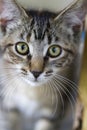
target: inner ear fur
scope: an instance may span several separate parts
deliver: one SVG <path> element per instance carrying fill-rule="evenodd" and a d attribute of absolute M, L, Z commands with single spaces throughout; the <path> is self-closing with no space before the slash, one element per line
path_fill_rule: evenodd
<path fill-rule="evenodd" d="M 26 19 L 27 16 L 23 8 L 14 0 L 0 0 L 0 33 L 4 33 L 4 35 L 7 30 L 8 27 L 8 30 L 16 28 L 16 25 L 19 26 L 21 25 L 21 21 L 22 23 L 25 16 Z"/>
<path fill-rule="evenodd" d="M 73 30 L 77 32 L 78 31 L 82 28 L 85 18 L 87 11 L 87 0 L 72 0 L 74 1 L 63 10 L 58 15 L 54 20 L 55 24 L 57 24 L 61 21 L 60 20 L 66 24 L 67 25 L 71 26 Z"/>

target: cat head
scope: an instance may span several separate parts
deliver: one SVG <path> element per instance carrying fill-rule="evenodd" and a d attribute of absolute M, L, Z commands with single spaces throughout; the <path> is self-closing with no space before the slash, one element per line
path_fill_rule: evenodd
<path fill-rule="evenodd" d="M 60 73 L 67 67 L 69 67 L 74 60 L 75 57 L 78 51 L 79 46 L 81 38 L 81 34 L 83 27 L 83 23 L 85 18 L 86 10 L 86 2 L 81 0 L 77 0 L 59 13 L 59 14 L 55 13 L 51 13 L 46 11 L 38 12 L 40 11 L 27 11 L 22 8 L 15 0 L 0 0 L 0 52 L 1 58 L 3 62 L 3 68 L 8 68 L 10 74 L 10 72 L 20 76 L 20 78 L 25 80 L 28 84 L 34 84 L 36 87 L 36 84 L 46 83 L 49 80 L 56 75 Z"/>

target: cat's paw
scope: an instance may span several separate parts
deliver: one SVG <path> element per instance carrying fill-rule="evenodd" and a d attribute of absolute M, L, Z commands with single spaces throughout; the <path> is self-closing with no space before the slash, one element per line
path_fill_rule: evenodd
<path fill-rule="evenodd" d="M 51 122 L 47 120 L 41 119 L 41 120 L 37 122 L 35 129 L 36 130 L 52 130 L 52 123 Z"/>
<path fill-rule="evenodd" d="M 83 113 L 84 109 L 83 105 L 79 100 L 76 105 L 76 109 L 75 120 L 73 130 L 82 130 L 83 118 Z"/>

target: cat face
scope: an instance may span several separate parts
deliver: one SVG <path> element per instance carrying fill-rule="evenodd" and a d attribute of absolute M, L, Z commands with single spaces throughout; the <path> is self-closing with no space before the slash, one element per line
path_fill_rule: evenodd
<path fill-rule="evenodd" d="M 74 60 L 75 57 L 78 52 L 78 48 L 80 40 L 82 28 L 82 24 L 84 17 L 84 12 L 83 15 L 79 16 L 80 12 L 80 8 L 82 8 L 82 4 L 77 2 L 78 8 L 74 13 L 75 8 L 75 4 L 67 10 L 63 15 L 61 12 L 61 17 L 57 18 L 56 14 L 47 12 L 28 11 L 24 11 L 19 5 L 17 5 L 15 1 L 7 0 L 8 1 L 2 0 L 1 0 L 0 5 L 3 8 L 0 8 L 0 18 L 1 32 L 0 36 L 2 40 L 1 41 L 1 56 L 3 68 L 8 68 L 10 73 L 15 73 L 15 77 L 18 74 L 23 81 L 33 86 L 35 86 L 46 83 L 54 77 L 62 72 L 65 68 L 70 67 L 70 66 Z M 5 73 L 9 73 L 7 71 L 6 69 Z M 74 17 L 74 20 L 72 20 L 72 17 Z M 8 13 L 5 12 L 8 11 Z"/>

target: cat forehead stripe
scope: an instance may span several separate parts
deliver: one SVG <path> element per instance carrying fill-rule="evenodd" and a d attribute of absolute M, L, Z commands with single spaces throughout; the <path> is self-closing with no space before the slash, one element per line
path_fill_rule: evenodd
<path fill-rule="evenodd" d="M 51 39 L 49 35 L 50 24 L 49 20 L 55 17 L 56 15 L 57 14 L 46 11 L 38 12 L 40 11 L 35 11 L 31 10 L 33 11 L 27 11 L 27 14 L 32 17 L 33 21 L 32 19 L 33 23 L 32 21 L 32 29 L 30 30 L 33 30 L 35 37 L 36 40 L 43 40 L 45 36 L 46 33 L 48 38 L 48 43 L 52 42 L 51 41 Z"/>

